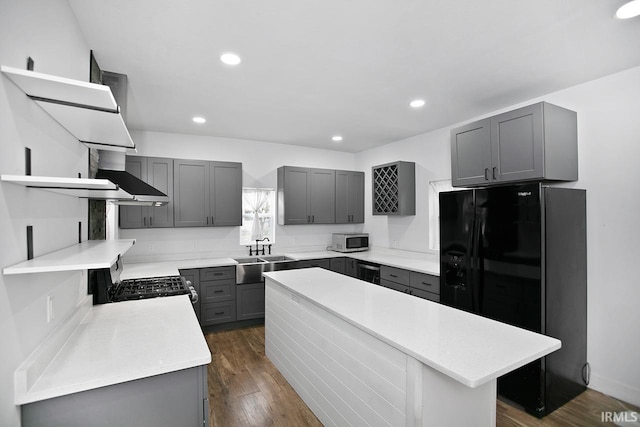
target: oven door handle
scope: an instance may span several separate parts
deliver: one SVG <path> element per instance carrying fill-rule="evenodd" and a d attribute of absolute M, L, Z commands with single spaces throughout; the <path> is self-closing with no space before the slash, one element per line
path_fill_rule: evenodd
<path fill-rule="evenodd" d="M 199 298 L 198 294 L 195 289 L 192 285 L 191 281 L 188 281 L 186 282 L 191 295 L 191 300 L 192 304 L 196 304 L 197 303 Z"/>

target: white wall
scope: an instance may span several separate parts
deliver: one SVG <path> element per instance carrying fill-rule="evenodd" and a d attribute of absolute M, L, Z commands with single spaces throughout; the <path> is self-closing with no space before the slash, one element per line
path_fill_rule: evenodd
<path fill-rule="evenodd" d="M 14 406 L 13 375 L 18 366 L 52 330 L 76 305 L 81 294 L 86 295 L 86 280 L 81 272 L 0 276 L 0 426 L 18 426 L 20 422 L 19 407 Z M 89 51 L 66 1 L 60 0 L 43 2 L 35 0 L 10 1 L 1 0 L 0 6 L 0 64 L 25 69 L 28 55 L 35 59 L 35 71 L 88 81 Z M 6 77 L 0 75 L 0 173 L 24 175 L 24 147 L 32 148 L 32 175 L 75 176 L 79 172 L 87 176 L 87 149 L 63 129 Z M 87 201 L 7 183 L 0 183 L 0 269 L 26 260 L 26 225 L 33 225 L 35 256 L 78 243 L 78 222 L 82 221 L 85 240 L 87 233 Z M 49 324 L 46 319 L 46 295 L 54 296 L 54 320 Z"/>
<path fill-rule="evenodd" d="M 468 122 L 543 100 L 574 110 L 578 113 L 579 162 L 579 181 L 562 185 L 587 189 L 588 277 L 588 360 L 593 368 L 590 387 L 640 406 L 640 343 L 638 329 L 640 322 L 640 286 L 636 269 L 640 252 L 640 227 L 637 222 L 640 216 L 640 67 L 570 88 L 468 120 Z M 400 218 L 373 216 L 369 207 L 371 202 L 370 186 L 365 193 L 367 210 L 365 231 L 370 233 L 374 242 L 386 246 L 395 241 L 400 249 L 426 251 L 428 239 L 428 209 L 427 182 L 450 177 L 449 127 L 359 153 L 356 160 L 357 168 L 368 171 L 366 183 L 370 185 L 370 168 L 374 165 L 397 160 L 416 161 L 416 216 Z"/>
<path fill-rule="evenodd" d="M 355 154 L 255 141 L 153 132 L 132 131 L 132 137 L 136 143 L 139 155 L 175 158 L 243 162 L 243 187 L 277 188 L 277 168 L 284 165 L 351 170 L 355 167 Z M 194 228 L 119 230 L 119 238 L 137 238 L 136 245 L 125 255 L 125 262 L 212 256 L 232 256 L 248 254 L 248 249 L 239 245 L 239 227 L 202 227 Z M 338 231 L 360 231 L 363 225 L 308 225 L 292 226 L 276 226 L 276 243 L 272 248 L 272 253 L 281 253 L 292 250 L 299 251 L 325 249 L 331 242 L 331 233 Z"/>

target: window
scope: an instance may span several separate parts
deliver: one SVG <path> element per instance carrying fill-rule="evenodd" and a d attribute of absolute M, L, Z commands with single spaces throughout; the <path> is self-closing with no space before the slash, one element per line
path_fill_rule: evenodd
<path fill-rule="evenodd" d="M 431 181 L 430 180 L 428 189 L 429 193 L 428 195 L 429 201 L 429 249 L 438 251 L 440 247 L 439 242 L 439 192 L 461 190 L 465 188 L 453 188 L 450 178 L 445 180 Z"/>
<path fill-rule="evenodd" d="M 249 245 L 264 238 L 268 238 L 270 243 L 275 243 L 275 189 L 253 188 L 243 188 L 243 218 L 242 225 L 240 229 L 240 245 Z"/>

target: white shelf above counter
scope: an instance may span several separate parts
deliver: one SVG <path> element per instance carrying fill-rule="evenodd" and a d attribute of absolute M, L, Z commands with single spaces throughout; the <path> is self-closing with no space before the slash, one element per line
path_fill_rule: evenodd
<path fill-rule="evenodd" d="M 119 188 L 117 185 L 106 179 L 69 178 L 65 177 L 25 176 L 19 175 L 3 175 L 0 175 L 0 181 L 4 182 L 8 182 L 30 188 L 36 188 L 61 194 L 84 198 L 125 201 L 129 200 L 134 201 L 135 197 L 127 192 Z"/>
<path fill-rule="evenodd" d="M 127 129 L 113 94 L 108 86 L 86 82 L 5 66 L 0 66 L 0 71 L 19 87 L 23 92 L 37 103 L 50 115 L 81 142 L 91 146 L 103 149 L 135 149 L 135 145 Z"/>
<path fill-rule="evenodd" d="M 91 240 L 43 255 L 3 269 L 3 275 L 9 275 L 84 270 L 88 269 L 109 268 L 115 263 L 118 258 L 129 250 L 135 243 L 135 239 L 123 239 L 119 240 Z"/>

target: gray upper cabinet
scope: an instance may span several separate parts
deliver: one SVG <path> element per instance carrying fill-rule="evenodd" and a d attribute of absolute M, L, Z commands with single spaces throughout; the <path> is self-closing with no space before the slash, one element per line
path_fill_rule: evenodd
<path fill-rule="evenodd" d="M 211 162 L 209 171 L 210 175 L 210 203 L 211 225 L 216 226 L 242 226 L 242 165 L 238 163 L 222 162 Z"/>
<path fill-rule="evenodd" d="M 489 119 L 478 121 L 456 129 L 452 130 L 451 135 L 452 179 L 454 186 L 468 186 L 485 183 L 491 166 L 491 128 Z"/>
<path fill-rule="evenodd" d="M 372 211 L 373 215 L 415 215 L 415 163 L 411 162 L 399 161 L 395 162 L 372 167 Z"/>
<path fill-rule="evenodd" d="M 465 186 L 484 185 L 533 180 L 547 180 L 572 181 L 578 179 L 577 148 L 577 116 L 575 112 L 545 102 L 541 102 L 451 130 L 452 182 L 453 186 Z"/>
<path fill-rule="evenodd" d="M 242 163 L 214 162 L 191 160 L 174 160 L 174 196 L 175 206 L 174 211 L 176 227 L 220 226 L 232 226 L 241 225 L 242 219 Z"/>
<path fill-rule="evenodd" d="M 335 176 L 336 188 L 335 192 L 336 200 L 335 208 L 336 212 L 335 223 L 364 223 L 364 172 L 337 170 Z"/>
<path fill-rule="evenodd" d="M 174 227 L 173 178 L 173 159 L 161 158 L 152 158 L 137 156 L 127 156 L 125 165 L 125 169 L 130 173 L 151 185 L 169 196 L 169 204 L 160 207 L 134 206 L 120 205 L 120 218 L 119 220 L 120 228 L 153 228 Z"/>
<path fill-rule="evenodd" d="M 285 166 L 278 168 L 277 174 L 278 186 L 278 223 L 282 225 L 305 224 L 326 224 L 335 223 L 335 170 L 303 168 Z"/>

